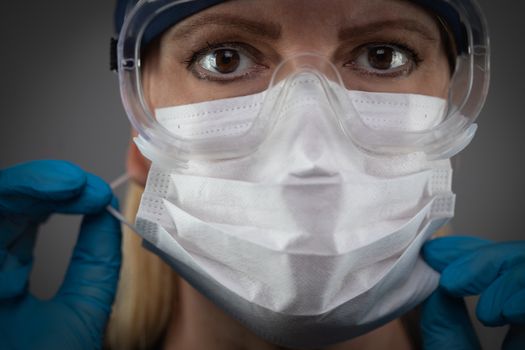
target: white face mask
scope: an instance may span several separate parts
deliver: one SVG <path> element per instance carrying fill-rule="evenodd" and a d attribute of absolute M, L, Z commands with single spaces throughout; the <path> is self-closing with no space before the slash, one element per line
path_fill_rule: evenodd
<path fill-rule="evenodd" d="M 288 347 L 307 348 L 321 347 L 355 337 L 398 317 L 421 302 L 436 288 L 439 276 L 419 258 L 420 246 L 454 214 L 454 196 L 451 190 L 451 169 L 449 160 L 428 162 L 422 153 L 381 159 L 364 153 L 351 144 L 327 115 L 331 113 L 326 98 L 313 86 L 299 84 L 274 131 L 255 153 L 243 158 L 212 162 L 190 161 L 185 169 L 169 169 L 139 141 L 139 145 L 153 163 L 137 217 L 137 226 L 147 240 L 146 246 L 160 255 L 197 289 L 257 334 L 271 342 Z M 347 92 L 358 101 L 365 101 L 356 107 L 364 121 L 375 127 L 417 128 L 421 123 L 439 123 L 447 102 L 435 98 L 411 95 Z M 157 110 L 158 121 L 174 133 L 207 125 L 206 117 L 212 113 L 215 130 L 222 130 L 221 121 L 230 128 L 238 121 L 239 128 L 255 118 L 249 111 L 235 116 L 229 110 L 242 110 L 262 94 Z"/>

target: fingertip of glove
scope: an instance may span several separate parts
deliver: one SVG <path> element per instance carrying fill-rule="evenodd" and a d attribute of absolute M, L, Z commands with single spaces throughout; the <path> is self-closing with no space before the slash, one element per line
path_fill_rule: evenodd
<path fill-rule="evenodd" d="M 482 323 L 488 326 L 502 326 L 509 323 L 514 324 L 525 324 L 525 290 L 520 284 L 520 280 L 524 280 L 523 268 L 515 267 L 502 274 L 484 290 L 479 299 L 476 310 L 476 314 Z"/>
<path fill-rule="evenodd" d="M 86 223 L 92 224 L 95 223 L 99 225 L 109 228 L 111 230 L 120 230 L 121 224 L 119 220 L 112 215 L 108 210 L 102 210 L 97 212 L 88 214 L 85 218 Z M 111 205 L 112 207 L 116 207 L 112 204 Z"/>
<path fill-rule="evenodd" d="M 86 190 L 89 195 L 91 195 L 94 200 L 99 202 L 105 205 L 109 205 L 115 197 L 114 196 L 112 190 L 108 184 L 104 180 L 97 176 L 92 174 L 87 174 L 87 185 Z"/>
<path fill-rule="evenodd" d="M 65 203 L 62 207 L 62 212 L 67 213 L 96 214 L 102 211 L 105 207 L 111 203 L 114 197 L 110 186 L 98 176 L 92 174 L 86 173 L 86 184 L 82 193 L 71 202 Z"/>
<path fill-rule="evenodd" d="M 448 250 L 448 243 L 440 238 L 427 241 L 422 247 L 421 254 L 426 262 L 434 269 L 440 272 L 447 266 L 447 262 L 444 258 Z"/>
<path fill-rule="evenodd" d="M 110 202 L 110 206 L 117 210 L 120 210 L 120 204 L 118 198 L 114 195 L 112 193 L 112 197 Z"/>
<path fill-rule="evenodd" d="M 511 323 L 525 325 L 525 290 L 522 290 L 509 299 L 504 305 L 502 311 L 503 316 Z"/>
<path fill-rule="evenodd" d="M 121 223 L 107 211 L 104 210 L 97 213 L 91 214 L 85 216 L 82 224 L 81 233 L 79 237 L 78 245 L 84 248 L 79 250 L 82 252 L 89 252 L 90 255 L 100 257 L 104 257 L 110 259 L 110 260 L 118 258 L 120 243 L 121 245 Z"/>
<path fill-rule="evenodd" d="M 476 316 L 483 325 L 487 327 L 495 327 L 504 326 L 506 323 L 501 312 L 501 310 L 497 305 L 493 304 L 488 304 L 485 302 L 478 301 L 476 309 Z"/>
<path fill-rule="evenodd" d="M 442 237 L 433 239 L 428 241 L 423 245 L 421 253 L 426 262 L 433 268 L 440 272 L 441 272 L 452 262 L 474 250 L 491 243 L 489 241 L 475 237 L 465 236 L 450 236 L 446 237 Z"/>
<path fill-rule="evenodd" d="M 444 290 L 450 295 L 456 297 L 462 297 L 473 294 L 466 290 L 465 289 L 465 282 L 463 276 L 465 272 L 460 270 L 454 265 L 450 265 L 443 270 L 441 275 L 440 282 L 440 287 Z"/>
<path fill-rule="evenodd" d="M 20 164 L 4 170 L 0 174 L 0 193 L 9 194 L 26 194 L 41 199 L 66 200 L 80 193 L 87 182 L 86 174 L 81 168 L 70 162 L 58 160 L 38 160 Z"/>

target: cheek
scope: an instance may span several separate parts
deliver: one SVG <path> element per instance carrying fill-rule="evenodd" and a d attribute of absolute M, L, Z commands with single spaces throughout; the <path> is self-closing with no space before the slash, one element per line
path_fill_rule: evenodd
<path fill-rule="evenodd" d="M 142 89 L 149 108 L 153 111 L 157 108 L 172 106 L 182 104 L 186 98 L 185 93 L 186 89 L 180 89 L 182 82 L 176 86 L 169 77 L 180 75 L 174 69 L 164 64 L 161 59 L 156 61 L 148 61 L 142 73 Z M 180 82 L 181 78 L 176 80 Z"/>
<path fill-rule="evenodd" d="M 135 142 L 131 142 L 128 151 L 126 165 L 127 171 L 129 176 L 137 183 L 142 186 L 145 186 L 149 169 L 151 164 L 140 152 L 134 143 Z"/>
<path fill-rule="evenodd" d="M 450 87 L 451 76 L 449 64 L 446 55 L 438 53 L 433 56 L 436 59 L 427 59 L 413 77 L 407 78 L 404 82 L 400 81 L 396 92 L 411 92 L 422 95 L 439 97 L 447 100 Z"/>
<path fill-rule="evenodd" d="M 162 50 L 161 45 L 157 44 L 149 49 L 143 60 L 143 66 L 141 74 L 142 91 L 146 102 L 150 110 L 153 111 L 158 108 L 180 105 L 193 102 L 192 92 L 195 91 L 190 84 L 189 73 L 184 64 L 176 64 L 166 50 Z"/>
<path fill-rule="evenodd" d="M 433 69 L 427 73 L 425 79 L 421 82 L 425 89 L 425 95 L 440 97 L 447 100 L 449 94 L 451 78 L 451 68 L 449 65 L 448 59 L 444 53 L 441 54 L 439 54 Z"/>
<path fill-rule="evenodd" d="M 143 71 L 142 77 L 143 81 L 143 91 L 150 110 L 157 108 L 168 107 L 196 103 L 221 98 L 221 89 L 213 88 L 209 86 L 204 86 L 205 82 L 195 78 L 183 65 L 174 66 L 173 64 L 167 64 L 166 60 L 160 59 L 156 65 L 149 61 L 147 66 Z"/>
<path fill-rule="evenodd" d="M 450 87 L 451 77 L 451 69 L 448 57 L 444 49 L 436 49 L 434 53 L 428 56 L 427 60 L 429 69 L 423 70 L 423 75 L 420 83 L 423 88 L 424 86 L 424 94 L 427 95 L 439 97 L 447 99 Z"/>

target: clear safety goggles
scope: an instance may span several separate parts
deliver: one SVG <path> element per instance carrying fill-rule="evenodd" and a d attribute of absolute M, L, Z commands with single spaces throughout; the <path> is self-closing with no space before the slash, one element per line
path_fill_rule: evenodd
<path fill-rule="evenodd" d="M 373 1 L 356 0 L 310 1 L 287 1 L 265 0 L 257 1 L 150 0 L 137 2 L 126 18 L 118 42 L 118 68 L 122 97 L 126 111 L 142 143 L 166 157 L 182 161 L 197 159 L 216 160 L 241 157 L 256 151 L 286 116 L 286 107 L 297 99 L 297 87 L 307 80 L 312 87 L 305 94 L 320 94 L 330 108 L 330 117 L 350 141 L 366 152 L 385 156 L 422 152 L 430 159 L 448 158 L 468 144 L 476 131 L 474 122 L 485 100 L 489 83 L 489 41 L 485 20 L 475 1 L 463 0 Z M 240 97 L 246 99 L 250 111 L 233 111 L 243 122 L 231 132 L 215 133 L 213 116 L 193 124 L 191 134 L 180 130 L 191 116 L 192 105 L 198 112 L 204 103 L 212 102 L 222 106 Z M 409 104 L 410 117 L 420 120 L 412 127 L 396 127 L 401 116 L 393 116 L 387 127 L 374 127 L 359 104 L 365 99 L 377 104 L 385 101 Z M 424 110 L 417 116 L 418 101 L 444 100 L 443 114 L 426 123 Z M 164 111 L 174 107 L 170 113 L 182 111 L 178 122 L 167 125 L 166 119 L 178 120 L 176 115 L 163 119 Z M 453 12 L 457 23 L 449 24 L 442 12 L 431 8 Z M 388 118 L 388 106 L 382 106 L 383 118 Z M 218 3 L 212 7 L 201 3 Z"/>

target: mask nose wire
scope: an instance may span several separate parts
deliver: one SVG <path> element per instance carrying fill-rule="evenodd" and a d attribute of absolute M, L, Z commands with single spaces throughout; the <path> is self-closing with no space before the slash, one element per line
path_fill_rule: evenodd
<path fill-rule="evenodd" d="M 110 205 L 105 208 L 113 217 L 136 233 L 142 236 L 136 226 L 125 218 L 123 214 L 116 209 Z M 110 183 L 110 188 L 114 191 L 121 186 L 129 181 L 130 177 L 126 172 L 120 176 Z"/>

